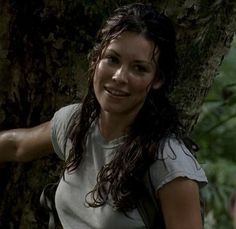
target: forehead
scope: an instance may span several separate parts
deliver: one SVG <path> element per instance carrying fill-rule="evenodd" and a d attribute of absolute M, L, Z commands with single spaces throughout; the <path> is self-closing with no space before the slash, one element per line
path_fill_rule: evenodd
<path fill-rule="evenodd" d="M 144 35 L 133 32 L 124 32 L 118 36 L 110 41 L 107 46 L 103 51 L 106 51 L 113 50 L 121 54 L 127 55 L 134 58 L 143 58 L 147 60 L 151 60 L 154 58 L 152 57 L 157 57 L 158 49 L 155 45 L 153 41 L 151 41 L 144 37 Z"/>

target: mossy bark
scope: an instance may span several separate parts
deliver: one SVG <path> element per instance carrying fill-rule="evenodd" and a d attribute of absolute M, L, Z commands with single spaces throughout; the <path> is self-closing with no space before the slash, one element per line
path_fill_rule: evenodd
<path fill-rule="evenodd" d="M 57 0 L 11 1 L 0 1 L 0 117 L 0 130 L 19 127 L 29 127 L 50 119 L 55 111 L 62 106 L 79 100 L 85 91 L 86 79 L 85 74 L 87 67 L 86 56 L 93 43 L 95 34 L 100 25 L 111 9 L 117 5 L 117 1 L 95 1 L 91 4 L 85 1 L 61 1 Z M 233 35 L 236 30 L 236 1 L 187 0 L 177 1 L 169 0 L 161 1 L 149 1 L 156 5 L 157 9 L 164 12 L 173 19 L 177 32 L 177 46 L 180 59 L 180 76 L 174 91 L 170 96 L 171 100 L 176 103 L 184 124 L 189 131 L 193 128 L 199 115 L 204 98 L 212 84 L 218 68 L 230 45 Z M 37 161 L 23 164 L 10 163 L 3 166 L 0 170 L 0 228 L 46 228 L 46 219 L 39 206 L 39 195 L 44 185 L 50 181 L 57 179 L 61 165 L 61 163 L 55 156 Z M 118 1 L 122 4 L 133 1 Z"/>

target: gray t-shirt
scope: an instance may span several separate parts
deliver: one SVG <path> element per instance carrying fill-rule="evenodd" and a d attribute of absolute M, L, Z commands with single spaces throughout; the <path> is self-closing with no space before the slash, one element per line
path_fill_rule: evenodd
<path fill-rule="evenodd" d="M 97 175 L 103 165 L 107 163 L 111 160 L 113 149 L 122 143 L 123 137 L 107 142 L 101 135 L 98 127 L 95 122 L 90 128 L 86 144 L 86 151 L 79 167 L 76 171 L 69 173 L 65 171 L 65 180 L 61 179 L 57 190 L 55 199 L 57 211 L 62 224 L 65 229 L 99 229 L 121 229 L 128 229 L 145 228 L 144 224 L 136 208 L 128 213 L 127 211 L 127 216 L 113 209 L 110 201 L 106 204 L 97 208 L 88 207 L 84 199 L 91 200 L 91 196 L 87 194 L 95 187 Z M 178 177 L 185 177 L 197 181 L 201 187 L 208 182 L 203 170 L 196 160 L 183 144 L 180 144 L 177 140 L 170 138 L 165 145 L 162 157 L 165 163 L 157 158 L 156 162 L 150 167 L 152 181 L 156 190 L 160 189 L 163 185 Z M 63 108 L 56 112 L 52 120 L 52 130 L 51 134 L 53 146 L 55 151 L 60 158 L 64 160 L 68 155 L 71 145 L 70 140 L 66 141 L 69 122 L 75 111 L 80 108 L 78 104 L 74 104 Z"/>

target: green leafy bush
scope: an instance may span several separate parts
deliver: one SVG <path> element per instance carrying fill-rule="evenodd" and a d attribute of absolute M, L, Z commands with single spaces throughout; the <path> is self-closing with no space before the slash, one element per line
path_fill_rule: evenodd
<path fill-rule="evenodd" d="M 228 229 L 232 228 L 232 221 L 229 216 L 228 211 L 228 207 L 229 197 L 234 190 L 236 190 L 236 151 L 235 153 L 236 145 L 236 76 L 236 36 L 232 43 L 232 47 L 223 62 L 218 75 L 211 90 L 204 103 L 198 124 L 195 129 L 193 135 L 200 147 L 199 159 L 205 169 L 209 182 L 208 186 L 203 191 L 206 203 L 206 229 Z"/>

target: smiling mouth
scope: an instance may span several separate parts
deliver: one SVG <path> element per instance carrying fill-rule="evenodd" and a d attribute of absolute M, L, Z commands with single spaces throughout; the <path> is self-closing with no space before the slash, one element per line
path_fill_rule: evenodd
<path fill-rule="evenodd" d="M 114 96 L 121 97 L 125 97 L 130 95 L 130 94 L 124 91 L 115 89 L 114 88 L 104 87 L 105 91 Z"/>

